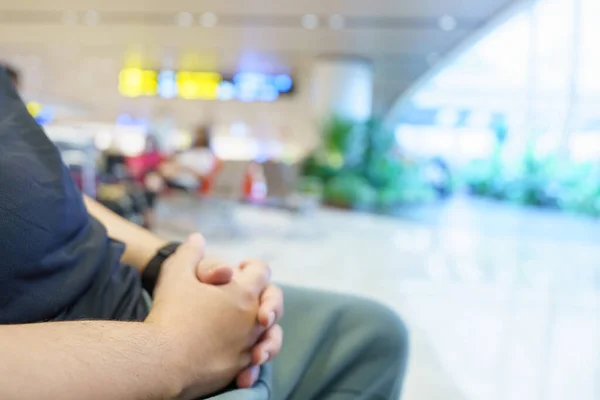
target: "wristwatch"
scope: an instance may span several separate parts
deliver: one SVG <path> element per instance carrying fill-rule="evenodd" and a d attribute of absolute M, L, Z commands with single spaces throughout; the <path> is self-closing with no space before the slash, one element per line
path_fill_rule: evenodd
<path fill-rule="evenodd" d="M 150 295 L 152 295 L 158 279 L 164 261 L 174 253 L 181 244 L 180 242 L 171 242 L 159 249 L 157 252 L 147 265 L 141 276 L 142 286 Z"/>

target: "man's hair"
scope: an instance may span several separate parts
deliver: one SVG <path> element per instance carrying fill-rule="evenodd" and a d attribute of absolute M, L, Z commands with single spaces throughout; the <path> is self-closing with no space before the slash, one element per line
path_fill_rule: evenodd
<path fill-rule="evenodd" d="M 4 67 L 8 74 L 10 78 L 16 86 L 18 86 L 20 78 L 19 72 L 14 68 L 8 65 L 4 64 L 0 64 L 0 67 Z"/>

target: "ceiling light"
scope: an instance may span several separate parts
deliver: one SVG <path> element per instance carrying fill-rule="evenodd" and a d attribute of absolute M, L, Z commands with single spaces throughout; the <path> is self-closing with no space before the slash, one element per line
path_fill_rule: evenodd
<path fill-rule="evenodd" d="M 312 29 L 310 30 L 317 28 L 319 24 L 319 20 L 317 16 L 313 14 L 307 14 L 302 17 L 302 26 L 307 29 Z"/>
<path fill-rule="evenodd" d="M 94 10 L 90 10 L 86 12 L 84 16 L 84 20 L 85 24 L 90 25 L 96 25 L 99 23 L 100 17 L 98 12 Z"/>
<path fill-rule="evenodd" d="M 329 25 L 331 29 L 339 30 L 344 28 L 345 24 L 344 16 L 343 18 L 340 14 L 336 14 L 329 17 Z"/>
<path fill-rule="evenodd" d="M 449 15 L 445 15 L 445 16 L 440 17 L 438 21 L 438 25 L 440 29 L 447 32 L 455 30 L 457 26 L 457 22 L 455 18 Z"/>
<path fill-rule="evenodd" d="M 184 27 L 188 27 L 192 25 L 194 20 L 194 18 L 192 14 L 188 12 L 181 12 L 177 15 L 176 20 L 176 22 L 178 26 Z"/>
<path fill-rule="evenodd" d="M 77 23 L 78 21 L 78 17 L 77 12 L 76 12 L 72 10 L 68 10 L 63 13 L 63 15 L 62 22 L 67 25 L 73 25 Z"/>
<path fill-rule="evenodd" d="M 205 12 L 199 16 L 199 22 L 203 27 L 210 28 L 216 26 L 218 22 L 218 16 L 211 12 Z"/>

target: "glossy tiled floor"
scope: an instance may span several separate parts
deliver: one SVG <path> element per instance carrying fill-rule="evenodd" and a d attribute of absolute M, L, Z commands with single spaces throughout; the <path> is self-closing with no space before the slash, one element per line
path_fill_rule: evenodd
<path fill-rule="evenodd" d="M 165 201 L 159 209 L 160 221 L 158 230 L 167 237 L 180 238 L 193 229 L 207 232 L 210 251 L 232 261 L 255 256 L 269 261 L 279 282 L 353 292 L 378 299 L 397 310 L 405 319 L 412 333 L 412 358 L 404 400 L 456 400 L 461 399 L 502 400 L 565 399 L 590 400 L 600 398 L 600 303 L 600 225 L 592 221 L 459 199 L 429 210 L 406 210 L 401 218 L 394 219 L 329 210 L 319 210 L 309 216 L 298 216 L 287 212 L 243 206 L 221 206 L 199 204 L 188 199 Z"/>

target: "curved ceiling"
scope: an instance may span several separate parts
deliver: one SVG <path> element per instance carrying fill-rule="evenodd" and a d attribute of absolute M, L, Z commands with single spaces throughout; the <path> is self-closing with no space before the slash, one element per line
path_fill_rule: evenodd
<path fill-rule="evenodd" d="M 434 64 L 505 8 L 521 0 L 307 0 L 245 0 L 241 1 L 193 0 L 55 0 L 50 3 L 36 0 L 5 1 L 0 1 L 0 45 L 84 45 L 90 47 L 119 47 L 123 49 L 133 46 L 144 49 L 149 59 L 160 62 L 166 51 L 188 51 L 211 52 L 213 61 L 220 68 L 231 68 L 252 58 L 263 69 L 290 69 L 321 55 L 339 54 L 359 56 L 372 60 L 375 70 L 376 108 L 383 111 L 408 87 Z"/>

